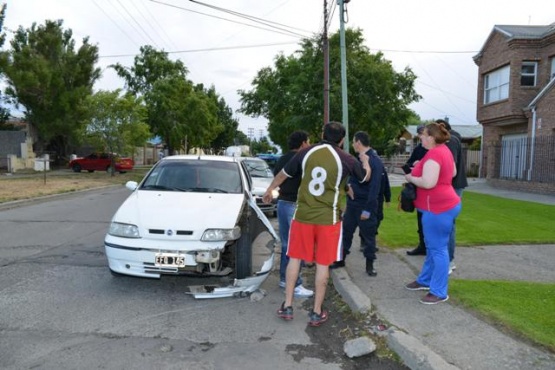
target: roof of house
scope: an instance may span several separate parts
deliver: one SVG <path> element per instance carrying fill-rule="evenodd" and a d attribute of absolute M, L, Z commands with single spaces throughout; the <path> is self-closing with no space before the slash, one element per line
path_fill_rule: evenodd
<path fill-rule="evenodd" d="M 451 125 L 451 128 L 456 131 L 461 135 L 462 139 L 472 139 L 477 138 L 482 136 L 483 129 L 481 125 Z M 406 126 L 405 128 L 410 134 L 414 138 L 417 134 L 417 125 L 412 125 L 410 126 Z"/>
<path fill-rule="evenodd" d="M 551 23 L 553 24 L 542 26 L 537 26 L 503 25 L 495 25 L 494 29 L 504 34 L 511 39 L 540 39 L 552 33 L 555 33 L 555 23 Z"/>
<path fill-rule="evenodd" d="M 538 94 L 526 108 L 531 109 L 535 107 L 542 98 L 550 93 L 555 85 L 555 78 L 552 78 L 550 81 Z"/>
<path fill-rule="evenodd" d="M 506 36 L 509 41 L 515 39 L 541 39 L 555 33 L 555 22 L 548 25 L 529 26 L 517 25 L 495 25 L 489 35 L 478 54 L 473 57 L 474 60 L 479 59 L 483 53 L 486 46 L 496 31 Z"/>

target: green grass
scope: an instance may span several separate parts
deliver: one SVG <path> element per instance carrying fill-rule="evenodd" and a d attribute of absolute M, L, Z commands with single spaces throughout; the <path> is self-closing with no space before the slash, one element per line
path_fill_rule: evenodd
<path fill-rule="evenodd" d="M 555 352 L 555 284 L 503 281 L 450 280 L 449 288 L 450 296 L 465 307 L 478 311 L 488 319 L 501 323 L 507 328 Z"/>
<path fill-rule="evenodd" d="M 555 228 L 553 224 L 555 217 L 555 206 L 546 205 L 517 200 L 513 200 L 466 191 L 463 193 L 462 210 L 457 220 L 457 245 L 466 246 L 486 245 L 529 244 L 550 244 L 555 243 Z M 390 207 L 384 207 L 384 219 L 380 225 L 378 244 L 389 247 L 401 247 L 406 248 L 417 245 L 418 241 L 416 213 L 407 213 L 397 209 L 398 202 L 397 198 L 401 187 L 392 187 L 392 199 Z"/>
<path fill-rule="evenodd" d="M 450 279 L 449 286 L 450 297 L 456 302 L 472 310 L 517 336 L 524 337 L 555 353 L 555 284 L 524 282 L 485 280 L 481 281 Z M 462 200 L 462 210 L 457 220 L 457 246 L 509 245 L 526 244 L 555 244 L 555 206 L 546 205 L 504 198 L 465 191 Z M 384 207 L 384 219 L 380 226 L 377 245 L 395 248 L 412 248 L 418 244 L 416 213 L 407 213 L 397 209 L 400 187 L 393 187 L 392 192 L 392 201 L 390 207 Z"/>

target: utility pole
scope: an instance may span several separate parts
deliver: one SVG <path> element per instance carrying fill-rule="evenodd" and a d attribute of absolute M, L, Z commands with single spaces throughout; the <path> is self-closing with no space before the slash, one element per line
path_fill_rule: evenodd
<path fill-rule="evenodd" d="M 340 6 L 340 40 L 341 62 L 341 76 L 342 98 L 342 111 L 343 115 L 342 119 L 346 132 L 343 148 L 346 152 L 350 152 L 349 143 L 348 116 L 347 82 L 346 65 L 346 50 L 344 18 L 345 13 L 344 4 L 351 0 L 337 0 Z"/>
<path fill-rule="evenodd" d="M 329 114 L 329 48 L 328 29 L 327 31 L 328 24 L 327 1 L 328 0 L 324 0 L 324 26 L 322 42 L 323 42 L 324 69 L 324 89 L 323 93 L 324 103 L 324 125 L 330 121 Z"/>

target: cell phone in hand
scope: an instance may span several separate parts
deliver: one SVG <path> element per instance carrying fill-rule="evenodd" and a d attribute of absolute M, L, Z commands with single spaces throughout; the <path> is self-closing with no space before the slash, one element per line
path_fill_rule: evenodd
<path fill-rule="evenodd" d="M 402 169 L 405 174 L 407 174 L 411 173 L 411 167 L 407 164 L 406 164 L 402 166 Z"/>

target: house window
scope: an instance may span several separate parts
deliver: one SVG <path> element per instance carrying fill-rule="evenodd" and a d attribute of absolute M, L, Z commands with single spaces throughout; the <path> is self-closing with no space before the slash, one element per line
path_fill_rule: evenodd
<path fill-rule="evenodd" d="M 523 62 L 521 70 L 521 86 L 536 86 L 537 66 L 537 62 Z"/>
<path fill-rule="evenodd" d="M 555 57 L 551 57 L 551 64 L 550 75 L 550 79 L 551 79 L 555 78 Z"/>
<path fill-rule="evenodd" d="M 509 88 L 510 66 L 508 65 L 485 75 L 484 86 L 484 103 L 486 104 L 505 99 L 507 99 L 509 95 Z"/>

